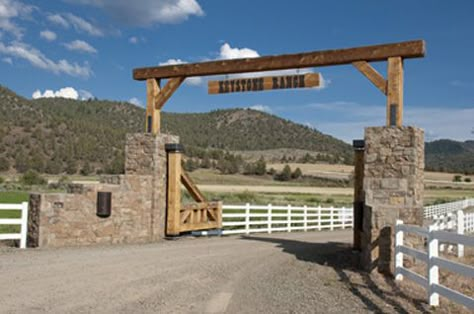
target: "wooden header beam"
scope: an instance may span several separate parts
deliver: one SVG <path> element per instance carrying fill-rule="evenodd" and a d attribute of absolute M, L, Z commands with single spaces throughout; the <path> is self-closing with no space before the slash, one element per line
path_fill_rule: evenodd
<path fill-rule="evenodd" d="M 144 80 L 152 78 L 158 79 L 178 77 L 185 77 L 232 74 L 238 73 L 268 71 L 314 67 L 348 64 L 359 61 L 364 61 L 368 62 L 377 61 L 383 61 L 392 57 L 411 58 L 423 57 L 425 53 L 425 42 L 421 40 L 403 42 L 343 49 L 308 52 L 304 53 L 241 59 L 222 60 L 196 63 L 162 66 L 157 67 L 139 68 L 133 70 L 133 78 L 136 80 Z"/>

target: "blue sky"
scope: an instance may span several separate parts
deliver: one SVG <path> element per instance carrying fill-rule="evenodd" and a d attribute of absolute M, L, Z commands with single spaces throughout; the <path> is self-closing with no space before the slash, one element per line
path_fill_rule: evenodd
<path fill-rule="evenodd" d="M 137 104 L 145 104 L 145 83 L 132 80 L 132 69 L 137 67 L 238 57 L 248 57 L 359 46 L 419 39 L 427 41 L 426 58 L 405 60 L 405 105 L 404 124 L 425 128 L 427 140 L 450 138 L 461 140 L 473 139 L 474 117 L 474 1 L 421 1 L 365 1 L 241 0 L 237 1 L 195 0 L 86 0 L 28 1 L 0 0 L 0 83 L 27 98 L 63 96 L 82 99 L 93 96 L 102 99 L 130 101 Z M 312 127 L 347 141 L 362 137 L 364 126 L 376 126 L 385 124 L 385 97 L 351 65 L 310 69 L 323 75 L 325 84 L 322 88 L 218 95 L 207 95 L 207 78 L 188 80 L 166 104 L 165 110 L 175 112 L 198 112 L 237 107 L 253 107 Z M 373 65 L 385 76 L 386 62 L 380 62 Z"/>

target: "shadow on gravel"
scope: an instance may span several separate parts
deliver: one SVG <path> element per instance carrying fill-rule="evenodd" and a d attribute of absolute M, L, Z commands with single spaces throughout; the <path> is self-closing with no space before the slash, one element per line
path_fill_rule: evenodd
<path fill-rule="evenodd" d="M 299 260 L 318 264 L 327 267 L 331 267 L 337 274 L 339 278 L 352 293 L 363 302 L 367 309 L 376 313 L 386 313 L 388 309 L 381 307 L 389 304 L 397 313 L 404 314 L 408 314 L 412 312 L 413 306 L 419 313 L 430 313 L 424 300 L 420 299 L 416 299 L 407 295 L 394 283 L 392 279 L 381 275 L 372 275 L 357 268 L 358 262 L 358 253 L 353 251 L 351 245 L 347 243 L 337 242 L 316 243 L 284 239 L 249 236 L 241 236 L 243 240 L 267 242 L 275 244 L 286 253 L 294 255 Z"/>

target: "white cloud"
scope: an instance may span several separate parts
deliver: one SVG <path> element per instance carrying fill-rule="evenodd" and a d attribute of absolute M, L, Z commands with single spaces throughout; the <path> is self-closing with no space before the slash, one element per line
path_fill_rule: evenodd
<path fill-rule="evenodd" d="M 40 37 L 46 40 L 51 42 L 52 41 L 56 40 L 57 36 L 56 33 L 53 32 L 49 30 L 45 30 L 40 32 Z"/>
<path fill-rule="evenodd" d="M 264 105 L 257 104 L 259 105 L 254 105 L 249 107 L 249 109 L 250 109 L 254 110 L 268 113 L 272 113 L 272 109 L 268 106 Z"/>
<path fill-rule="evenodd" d="M 201 85 L 204 81 L 203 81 L 202 77 L 189 77 L 185 79 L 185 84 L 192 86 L 197 86 Z M 160 66 L 173 65 L 184 64 L 189 63 L 180 59 L 168 59 L 167 61 L 158 63 Z"/>
<path fill-rule="evenodd" d="M 141 102 L 138 98 L 134 97 L 133 97 L 129 99 L 128 102 L 136 106 L 143 106 Z"/>
<path fill-rule="evenodd" d="M 68 50 L 81 52 L 94 54 L 97 53 L 97 50 L 92 46 L 86 42 L 81 40 L 74 40 L 74 41 L 67 43 L 64 44 L 64 45 Z"/>
<path fill-rule="evenodd" d="M 57 74 L 66 74 L 71 76 L 87 78 L 93 74 L 88 63 L 81 65 L 74 63 L 70 63 L 69 61 L 62 59 L 58 61 L 54 61 L 46 57 L 42 52 L 27 44 L 19 42 L 14 42 L 9 45 L 6 45 L 0 42 L 0 54 L 2 54 L 16 58 L 25 60 L 35 67 Z"/>
<path fill-rule="evenodd" d="M 43 93 L 39 90 L 35 90 L 32 95 L 33 100 L 34 99 L 45 98 L 64 98 L 78 100 L 86 100 L 92 98 L 93 98 L 93 94 L 85 90 L 80 90 L 78 91 L 72 87 L 65 87 L 56 91 L 50 90 L 45 90 Z"/>
<path fill-rule="evenodd" d="M 102 36 L 105 34 L 96 26 L 95 26 L 89 22 L 82 18 L 74 15 L 70 13 L 65 14 L 65 15 L 68 20 L 75 29 L 79 32 L 84 32 L 90 34 L 88 35 L 97 36 Z"/>
<path fill-rule="evenodd" d="M 129 38 L 129 42 L 133 44 L 137 44 L 139 41 L 139 39 L 135 36 L 133 36 Z"/>
<path fill-rule="evenodd" d="M 122 23 L 134 26 L 150 26 L 156 24 L 169 24 L 178 23 L 187 20 L 191 15 L 200 16 L 205 14 L 196 0 L 142 0 L 138 2 L 127 0 L 67 0 L 70 2 L 98 7 L 110 14 L 113 18 Z"/>
<path fill-rule="evenodd" d="M 63 27 L 64 28 L 69 28 L 70 26 L 69 22 L 63 17 L 59 14 L 51 14 L 47 16 L 47 19 L 52 23 Z"/>
<path fill-rule="evenodd" d="M 13 34 L 19 40 L 23 35 L 24 30 L 13 21 L 13 19 L 18 18 L 24 18 L 30 15 L 34 8 L 33 6 L 25 4 L 19 1 L 9 0 L 0 0 L 0 29 L 8 33 Z"/>
<path fill-rule="evenodd" d="M 94 95 L 90 92 L 86 90 L 82 90 L 82 89 L 78 91 L 79 95 L 79 98 L 82 100 L 86 100 L 93 99 L 94 97 Z"/>
<path fill-rule="evenodd" d="M 220 48 L 219 58 L 217 59 L 231 59 L 248 58 L 252 58 L 259 57 L 260 56 L 258 52 L 252 49 L 248 48 L 232 48 L 228 43 L 224 43 Z"/>
<path fill-rule="evenodd" d="M 47 18 L 50 22 L 60 26 L 67 29 L 73 27 L 77 32 L 82 33 L 86 33 L 92 36 L 104 36 L 104 33 L 99 27 L 84 19 L 71 13 L 67 13 L 63 14 L 50 14 Z"/>
<path fill-rule="evenodd" d="M 66 88 L 62 88 L 57 91 L 49 90 L 45 90 L 43 94 L 40 90 L 33 91 L 35 92 L 31 95 L 33 99 L 44 98 L 56 98 L 60 97 L 61 98 L 76 99 L 80 98 L 78 93 L 74 88 L 70 87 L 64 87 Z"/>

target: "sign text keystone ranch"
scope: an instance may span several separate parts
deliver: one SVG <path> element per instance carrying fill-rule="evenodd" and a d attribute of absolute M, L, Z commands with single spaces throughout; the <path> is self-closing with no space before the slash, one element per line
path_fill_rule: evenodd
<path fill-rule="evenodd" d="M 269 90 L 304 88 L 315 87 L 319 86 L 320 81 L 320 77 L 319 73 L 309 73 L 307 74 L 298 75 L 276 76 L 248 78 L 242 78 L 217 81 L 209 81 L 208 86 L 208 94 L 218 94 L 240 92 L 245 92 Z"/>

